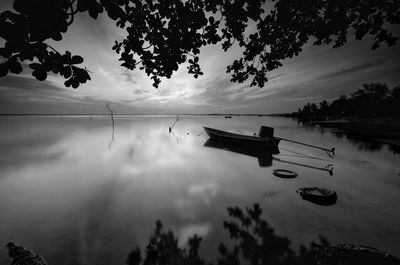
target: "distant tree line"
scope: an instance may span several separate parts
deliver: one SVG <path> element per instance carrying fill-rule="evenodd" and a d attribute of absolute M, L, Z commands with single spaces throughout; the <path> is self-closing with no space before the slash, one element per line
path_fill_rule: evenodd
<path fill-rule="evenodd" d="M 400 116 L 400 85 L 390 90 L 386 84 L 376 83 L 371 83 L 369 84 L 363 84 L 363 88 L 356 91 L 349 96 L 343 95 L 330 103 L 324 100 L 318 104 L 312 103 L 307 103 L 303 108 L 299 108 L 297 112 L 293 114 L 300 118 L 325 119 L 329 117 L 350 117 L 369 118 L 387 116 Z"/>

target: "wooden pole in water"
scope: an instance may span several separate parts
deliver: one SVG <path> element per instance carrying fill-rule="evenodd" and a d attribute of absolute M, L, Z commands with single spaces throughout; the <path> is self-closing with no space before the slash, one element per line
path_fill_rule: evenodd
<path fill-rule="evenodd" d="M 284 138 L 278 137 L 273 137 L 277 139 L 286 141 L 298 144 L 303 145 L 310 147 L 311 147 L 323 150 L 327 152 L 332 153 L 332 157 L 334 154 L 335 149 L 334 147 L 330 149 L 325 148 L 313 145 L 300 142 Z"/>
<path fill-rule="evenodd" d="M 272 137 L 276 139 L 282 140 L 298 144 L 323 150 L 327 152 L 329 156 L 333 157 L 334 155 L 335 148 L 334 147 L 330 149 L 325 148 L 313 145 L 300 142 L 289 139 L 278 137 L 273 136 L 274 132 L 274 128 L 265 126 L 261 126 L 260 129 L 259 133 L 259 137 L 265 138 L 268 137 Z"/>

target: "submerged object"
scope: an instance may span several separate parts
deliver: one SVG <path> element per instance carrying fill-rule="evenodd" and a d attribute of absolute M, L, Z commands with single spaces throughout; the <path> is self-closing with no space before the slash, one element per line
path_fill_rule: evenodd
<path fill-rule="evenodd" d="M 258 146 L 263 147 L 276 148 L 281 140 L 273 137 L 262 137 L 246 135 L 238 134 L 206 127 L 204 129 L 210 138 L 216 141 L 219 141 L 229 143 Z"/>
<path fill-rule="evenodd" d="M 337 200 L 337 196 L 336 192 L 330 190 L 325 188 L 313 187 L 304 187 L 306 188 L 301 188 L 296 191 L 302 198 L 316 204 L 321 205 L 327 206 L 335 204 Z"/>
<path fill-rule="evenodd" d="M 298 176 L 298 174 L 296 172 L 288 170 L 282 169 L 274 169 L 273 172 L 274 175 L 278 177 L 285 178 L 294 178 Z"/>

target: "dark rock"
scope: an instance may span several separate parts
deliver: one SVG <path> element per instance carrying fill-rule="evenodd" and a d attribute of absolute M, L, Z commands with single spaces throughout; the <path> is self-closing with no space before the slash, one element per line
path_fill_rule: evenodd
<path fill-rule="evenodd" d="M 389 253 L 378 249 L 366 246 L 359 245 L 345 244 L 339 244 L 328 247 L 321 254 L 318 265 L 340 265 L 344 264 L 349 265 L 399 265 L 400 263 L 398 259 L 394 257 Z"/>
<path fill-rule="evenodd" d="M 16 244 L 12 242 L 9 242 L 6 246 L 8 249 L 8 254 L 12 259 L 11 265 L 16 265 L 48 265 L 47 264 L 44 259 L 44 258 L 36 254 L 32 251 Z"/>

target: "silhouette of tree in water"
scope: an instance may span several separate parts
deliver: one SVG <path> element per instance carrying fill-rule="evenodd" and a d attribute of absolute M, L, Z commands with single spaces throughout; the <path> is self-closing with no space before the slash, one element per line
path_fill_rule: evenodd
<path fill-rule="evenodd" d="M 331 246 L 325 237 L 319 236 L 320 243 L 311 242 L 309 246 L 301 246 L 297 252 L 291 248 L 289 239 L 276 235 L 274 231 L 262 217 L 262 210 L 258 204 L 254 204 L 253 207 L 243 210 L 237 207 L 228 208 L 230 220 L 223 222 L 224 228 L 228 230 L 233 243 L 232 249 L 228 249 L 222 242 L 218 248 L 220 256 L 217 261 L 217 265 L 313 265 L 358 265 L 362 264 L 377 265 L 398 265 L 400 261 L 388 253 L 370 247 L 344 244 L 340 244 Z M 128 265 L 168 265 L 177 264 L 203 265 L 207 262 L 198 255 L 201 240 L 196 234 L 188 240 L 187 248 L 179 248 L 178 240 L 171 231 L 164 231 L 161 222 L 157 220 L 156 227 L 145 252 L 145 256 L 143 259 L 139 247 L 130 252 L 127 261 Z"/>
<path fill-rule="evenodd" d="M 232 76 L 231 82 L 243 82 L 251 77 L 251 85 L 263 86 L 268 81 L 267 72 L 280 67 L 284 59 L 297 56 L 308 41 L 312 40 L 314 45 L 331 44 L 336 48 L 347 42 L 348 31 L 353 32 L 355 39 L 360 40 L 367 36 L 373 39 L 372 49 L 377 49 L 383 42 L 390 46 L 395 45 L 398 39 L 385 27 L 389 24 L 400 24 L 400 2 L 396 0 L 364 1 L 279 0 L 275 1 L 257 0 L 212 0 L 208 1 L 194 0 L 182 1 L 178 0 L 158 1 L 130 0 L 14 0 L 13 11 L 6 11 L 0 14 L 0 37 L 5 40 L 4 47 L 0 47 L 0 55 L 6 59 L 0 65 L 0 77 L 10 73 L 19 74 L 22 70 L 21 61 L 30 61 L 29 67 L 33 69 L 32 75 L 39 80 L 45 80 L 49 71 L 59 75 L 66 79 L 65 86 L 76 88 L 90 79 L 88 69 L 77 66 L 84 62 L 81 56 L 72 54 L 67 50 L 63 55 L 48 44 L 49 40 L 61 41 L 75 17 L 77 13 L 87 13 L 94 19 L 104 12 L 115 22 L 116 26 L 126 31 L 126 37 L 121 41 L 115 41 L 113 48 L 120 56 L 121 66 L 133 71 L 138 67 L 153 79 L 153 86 L 158 87 L 161 77 L 170 78 L 182 63 L 188 62 L 188 72 L 196 78 L 203 74 L 199 64 L 200 47 L 220 43 L 223 50 L 227 51 L 235 42 L 243 49 L 243 53 L 226 69 Z"/>
<path fill-rule="evenodd" d="M 178 240 L 175 236 L 172 231 L 164 231 L 162 223 L 157 220 L 153 234 L 145 251 L 145 256 L 142 263 L 141 250 L 137 247 L 135 250 L 131 251 L 127 259 L 127 265 L 137 265 L 141 264 L 146 265 L 155 265 L 159 264 L 168 265 L 182 265 L 186 264 L 201 265 L 205 264 L 205 261 L 199 257 L 198 252 L 201 242 L 201 238 L 196 235 L 188 239 L 188 248 L 182 248 L 178 246 Z"/>
<path fill-rule="evenodd" d="M 264 264 L 288 264 L 310 265 L 317 264 L 318 255 L 325 247 L 329 246 L 328 241 L 320 236 L 320 244 L 312 242 L 309 247 L 301 246 L 297 255 L 291 247 L 289 239 L 283 237 L 277 236 L 267 222 L 261 218 L 262 210 L 258 204 L 254 204 L 253 208 L 246 208 L 245 211 L 237 207 L 228 208 L 228 213 L 232 220 L 224 221 L 224 228 L 228 230 L 231 238 L 234 244 L 230 251 L 222 242 L 218 248 L 220 255 L 216 264 L 221 265 L 232 265 L 249 264 L 253 265 Z M 155 230 L 145 251 L 145 256 L 143 259 L 139 248 L 137 248 L 130 253 L 127 260 L 127 265 L 152 265 L 161 264 L 166 265 L 179 264 L 186 264 L 201 265 L 206 264 L 205 260 L 199 257 L 198 251 L 202 239 L 195 235 L 188 240 L 187 249 L 178 247 L 178 240 L 174 235 L 172 231 L 164 231 L 161 222 L 157 220 Z"/>

